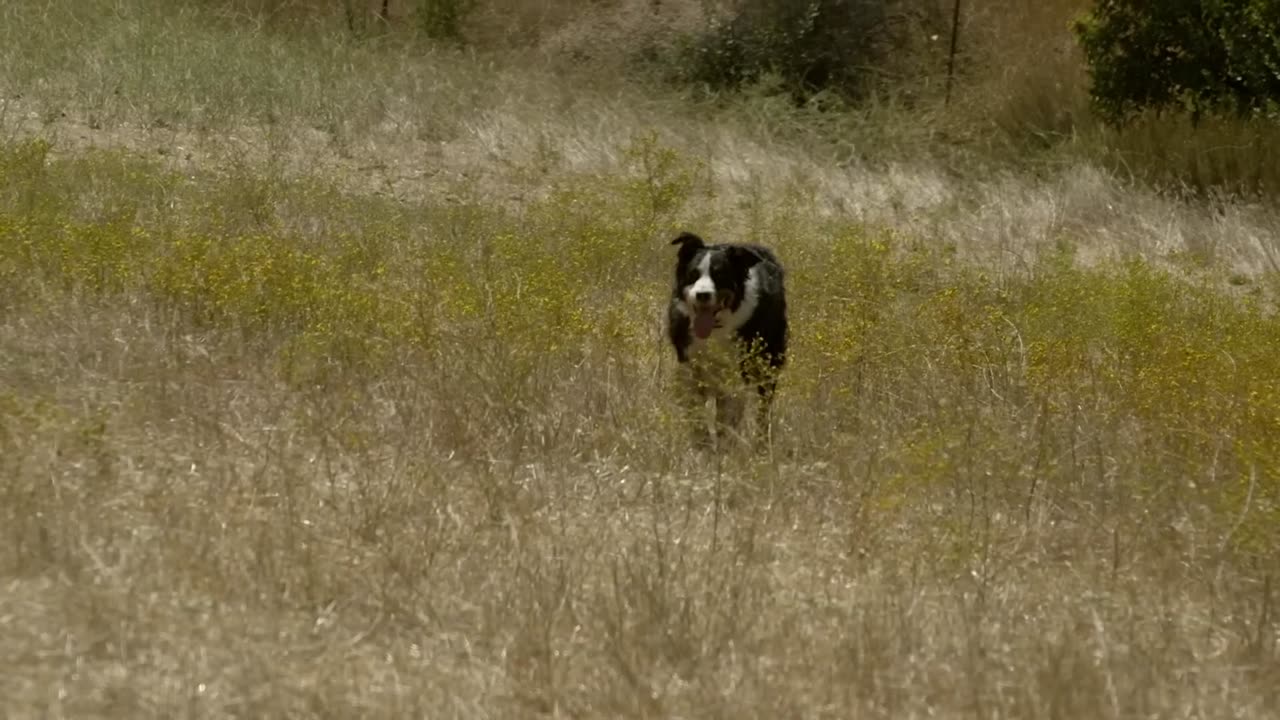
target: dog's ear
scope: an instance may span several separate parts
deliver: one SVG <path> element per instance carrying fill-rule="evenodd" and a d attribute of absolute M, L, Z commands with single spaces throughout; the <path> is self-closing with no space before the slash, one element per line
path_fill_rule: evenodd
<path fill-rule="evenodd" d="M 679 264 L 683 265 L 688 263 L 698 251 L 705 247 L 703 239 L 697 235 L 689 232 L 683 232 L 671 242 L 671 245 L 679 245 L 678 258 Z"/>
<path fill-rule="evenodd" d="M 706 246 L 701 236 L 688 232 L 683 232 L 671 242 L 671 245 L 681 245 L 681 252 L 686 250 L 695 251 Z"/>
<path fill-rule="evenodd" d="M 747 247 L 739 246 L 734 245 L 728 249 L 728 256 L 732 265 L 745 273 L 752 267 L 762 261 L 763 258 L 753 250 Z"/>

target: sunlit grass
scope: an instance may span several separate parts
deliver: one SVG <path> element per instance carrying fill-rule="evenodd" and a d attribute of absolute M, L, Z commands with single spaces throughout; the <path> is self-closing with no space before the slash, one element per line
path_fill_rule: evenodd
<path fill-rule="evenodd" d="M 1172 203 L 1079 163 L 1039 181 L 989 159 L 970 169 L 933 165 L 932 151 L 897 155 L 934 132 L 891 113 L 849 119 L 849 147 L 879 142 L 876 169 L 838 167 L 811 134 L 778 130 L 811 116 L 760 100 L 692 111 L 670 96 L 583 87 L 527 69 L 414 47 L 403 40 L 290 34 L 177 5 L 98 3 L 17 5 L 0 10 L 19 105 L 98 112 L 100 148 L 75 139 L 87 124 L 9 117 L 0 150 L 0 714 L 19 716 L 709 717 L 1267 717 L 1280 700 L 1274 579 L 1280 515 L 1280 332 L 1266 267 L 1269 209 Z M 776 407 L 775 445 L 767 455 L 695 453 L 678 422 L 662 319 L 673 259 L 669 239 L 681 229 L 772 244 L 787 265 L 794 341 Z M 393 163 L 403 150 L 399 193 L 366 180 L 363 163 Z M 297 126 L 323 125 L 336 146 L 318 152 L 286 140 Z M 134 123 L 159 115 L 178 137 L 158 154 Z M 101 21 L 92 32 L 71 21 L 75 9 Z M 197 132 L 217 151 L 189 145 Z"/>
<path fill-rule="evenodd" d="M 863 696 L 843 702 L 894 715 L 961 707 L 939 697 L 918 705 L 888 688 L 963 686 L 989 702 L 1043 710 L 1066 701 L 1103 712 L 1109 700 L 1033 668 L 1105 636 L 1024 638 L 1009 614 L 1037 602 L 1050 623 L 1080 612 L 1069 597 L 1091 586 L 1132 654 L 1194 645 L 1191 634 L 1149 636 L 1119 598 L 1146 593 L 1148 612 L 1184 613 L 1178 623 L 1206 623 L 1229 650 L 1212 661 L 1159 654 L 1161 667 L 1232 676 L 1228 663 L 1274 657 L 1258 589 L 1243 592 L 1215 622 L 1205 604 L 1218 591 L 1187 586 L 1165 602 L 1150 594 L 1182 563 L 1229 572 L 1219 582 L 1250 584 L 1255 563 L 1272 562 L 1280 519 L 1279 322 L 1265 306 L 1141 263 L 1090 271 L 1049 255 L 1028 273 L 994 277 L 898 232 L 817 220 L 795 224 L 796 208 L 769 208 L 794 224 L 777 242 L 793 286 L 794 360 L 784 376 L 773 460 L 698 458 L 673 424 L 659 320 L 669 267 L 665 237 L 679 222 L 697 164 L 638 138 L 629 171 L 562 188 L 517 214 L 478 206 L 445 211 L 406 210 L 357 202 L 309 203 L 305 196 L 340 197 L 321 183 L 272 185 L 269 203 L 247 213 L 245 195 L 113 155 L 51 161 L 37 142 L 4 148 L 0 248 L 10 318 L 5 327 L 5 570 L 44 603 L 61 595 L 33 580 L 55 572 L 96 589 L 74 592 L 75 655 L 96 669 L 65 689 L 69 709 L 172 707 L 190 692 L 148 689 L 149 675 L 218 688 L 209 701 L 225 710 L 254 697 L 260 712 L 285 711 L 305 696 L 383 712 L 437 702 L 640 713 L 715 705 L 720 671 L 759 673 L 770 662 L 795 669 L 754 680 L 779 713 L 851 683 Z M 231 656 L 251 647 L 267 658 L 293 642 L 207 634 L 243 622 L 345 630 L 318 646 L 385 647 L 403 672 L 424 663 L 466 679 L 375 687 L 376 665 L 361 663 L 359 688 L 315 666 L 274 665 L 267 675 L 280 694 L 261 695 Z M 1159 693 L 1155 708 L 1201 702 L 1133 665 L 1075 660 L 1100 683 Z M 929 592 L 960 592 L 969 619 L 917 639 L 889 619 L 920 601 L 933 608 L 914 622 L 944 622 Z M 987 663 L 947 665 L 969 632 L 992 632 L 1005 649 Z M 23 708 L 49 707 L 55 682 L 26 670 L 8 695 Z M 838 633 L 785 599 L 792 596 L 865 619 Z M 808 574 L 835 572 L 858 590 L 819 601 Z M 217 601 L 208 630 L 179 629 L 181 606 Z M 464 638 L 498 645 L 461 665 L 438 654 Z M 346 221 L 343 232 L 291 232 L 290 208 L 303 208 L 319 228 Z M 915 562 L 915 590 L 871 578 Z M 869 615 L 844 604 L 867 592 L 898 609 Z M 196 671 L 188 654 L 162 646 L 177 639 L 217 654 Z M 804 671 L 821 657 L 841 657 L 832 686 Z M 1231 691 L 1239 703 L 1263 702 L 1266 674 Z M 1072 581 L 1041 574 L 1062 561 L 1084 573 Z M 1025 688 L 1020 700 L 1000 697 L 992 676 Z M 678 677 L 700 679 L 683 689 L 651 690 Z M 916 668 L 910 682 L 872 667 Z M 130 659 L 142 646 L 170 667 Z M 423 622 L 446 633 L 422 646 Z M 203 194 L 189 212 L 159 213 Z"/>

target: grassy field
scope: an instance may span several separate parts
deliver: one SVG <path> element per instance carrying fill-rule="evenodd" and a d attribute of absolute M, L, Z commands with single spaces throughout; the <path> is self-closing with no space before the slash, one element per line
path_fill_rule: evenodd
<path fill-rule="evenodd" d="M 1268 718 L 1280 707 L 1280 320 L 1276 316 L 1280 214 L 1273 199 L 1178 199 L 1136 178 L 1254 176 L 1247 147 L 1226 159 L 1195 147 L 1267 128 L 1208 128 L 1206 139 L 1169 145 L 1183 130 L 1148 125 L 1123 138 L 1086 127 L 1053 148 L 1010 152 L 1011 139 L 1050 115 L 1022 76 L 1004 102 L 974 89 L 994 123 L 973 125 L 977 111 L 873 108 L 826 118 L 758 94 L 712 100 L 598 67 L 568 70 L 544 49 L 446 48 L 403 33 L 355 37 L 319 20 L 286 32 L 245 3 L 59 0 L 0 7 L 0 696 L 7 717 L 501 717 Z M 795 349 L 778 397 L 775 445 L 769 455 L 696 453 L 678 428 L 661 320 L 674 254 L 667 242 L 679 229 L 773 244 L 790 269 Z M 1119 172 L 1112 160 L 1147 143 L 1150 174 Z M 584 32 L 552 12 L 558 43 Z"/>

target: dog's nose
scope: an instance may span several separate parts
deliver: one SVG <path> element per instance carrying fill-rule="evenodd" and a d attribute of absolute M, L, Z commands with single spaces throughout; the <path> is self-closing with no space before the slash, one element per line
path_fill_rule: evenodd
<path fill-rule="evenodd" d="M 712 293 L 709 291 L 699 291 L 695 293 L 695 300 L 701 303 L 706 303 L 711 301 L 712 297 Z"/>

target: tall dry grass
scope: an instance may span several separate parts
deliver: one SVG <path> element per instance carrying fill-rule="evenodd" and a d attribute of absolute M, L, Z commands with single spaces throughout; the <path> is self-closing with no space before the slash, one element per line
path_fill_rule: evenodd
<path fill-rule="evenodd" d="M 1272 206 L 1175 202 L 1078 161 L 1035 174 L 971 154 L 968 166 L 905 150 L 940 138 L 885 114 L 847 119 L 840 153 L 800 125 L 812 117 L 760 97 L 709 105 L 587 74 L 565 78 L 502 58 L 316 32 L 286 34 L 159 3 L 52 3 L 1 10 L 6 85 L 0 182 L 0 706 L 7 717 L 293 716 L 475 716 L 1268 717 L 1280 700 L 1274 582 L 1280 498 L 1276 321 L 1268 293 L 1276 238 Z M 769 457 L 697 455 L 675 424 L 659 316 L 672 260 L 665 240 L 679 227 L 773 243 L 791 269 L 796 346 L 778 404 L 778 440 Z"/>
<path fill-rule="evenodd" d="M 1195 128 L 1188 117 L 1174 113 L 1150 114 L 1123 128 L 1108 127 L 1090 112 L 1088 71 L 1070 25 L 1089 10 L 1089 3 L 1074 0 L 1039 3 L 972 2 L 961 34 L 970 41 L 968 73 L 957 90 L 957 122 L 961 133 L 976 133 L 978 138 L 990 137 L 987 128 L 999 128 L 998 152 L 1014 154 L 1047 150 L 1071 162 L 1096 163 L 1126 180 L 1178 196 L 1209 198 L 1224 195 L 1274 199 L 1280 191 L 1280 166 L 1272 151 L 1280 137 L 1275 121 L 1210 118 Z"/>

